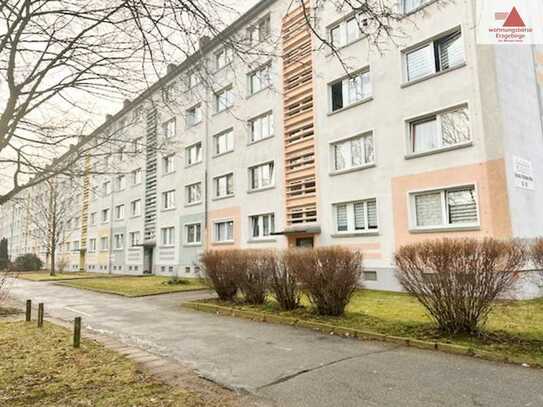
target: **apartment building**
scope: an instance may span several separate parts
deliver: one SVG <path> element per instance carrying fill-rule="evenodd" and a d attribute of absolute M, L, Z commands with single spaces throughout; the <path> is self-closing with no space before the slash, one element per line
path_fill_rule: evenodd
<path fill-rule="evenodd" d="M 339 245 L 357 248 L 364 253 L 365 285 L 377 289 L 400 289 L 394 274 L 393 252 L 404 244 L 442 237 L 534 238 L 543 234 L 543 190 L 539 184 L 543 174 L 543 46 L 477 45 L 475 3 L 469 0 L 443 3 L 402 0 L 397 6 L 406 16 L 396 27 L 402 36 L 377 45 L 359 33 L 365 18 L 326 2 L 315 11 L 314 30 L 338 48 L 338 54 L 325 47 L 310 29 L 300 2 L 262 0 L 229 28 L 226 34 L 245 38 L 260 51 L 239 57 L 223 38 L 202 42 L 201 50 L 177 66 L 171 66 L 167 76 L 106 121 L 96 134 L 119 131 L 126 143 L 103 147 L 109 152 L 88 162 L 89 169 L 104 168 L 102 175 L 88 175 L 82 182 L 80 228 L 62 248 L 74 268 L 97 272 L 199 276 L 199 254 L 208 249 Z M 21 226 L 11 222 L 16 205 L 2 207 L 1 234 L 14 236 L 15 253 L 21 252 Z M 540 289 L 534 284 L 525 284 L 523 296 L 536 296 Z"/>

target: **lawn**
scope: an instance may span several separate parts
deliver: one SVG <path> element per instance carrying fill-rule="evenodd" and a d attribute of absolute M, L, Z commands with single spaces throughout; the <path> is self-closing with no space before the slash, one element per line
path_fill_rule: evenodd
<path fill-rule="evenodd" d="M 515 361 L 543 367 L 543 299 L 528 301 L 500 301 L 490 316 L 483 333 L 476 337 L 460 336 L 451 337 L 438 332 L 423 308 L 415 299 L 407 294 L 364 290 L 359 290 L 354 295 L 343 317 L 324 317 L 316 315 L 309 306 L 308 301 L 304 299 L 304 307 L 291 312 L 282 312 L 272 298 L 264 306 L 252 306 L 239 304 L 233 305 L 238 309 L 268 313 L 294 318 L 325 323 L 337 326 L 356 329 L 394 336 L 405 337 L 456 344 L 490 352 L 498 356 L 505 356 Z M 208 300 L 210 302 L 228 306 L 233 304 L 222 303 L 217 300 Z"/>
<path fill-rule="evenodd" d="M 166 406 L 193 407 L 205 405 L 197 395 L 181 389 L 166 385 L 137 370 L 135 363 L 93 341 L 82 340 L 81 349 L 75 350 L 71 347 L 71 333 L 66 329 L 47 323 L 40 330 L 33 324 L 22 322 L 0 322 L 0 386 L 0 405 L 5 407 L 42 406 Z"/>
<path fill-rule="evenodd" d="M 55 281 L 72 280 L 92 278 L 102 278 L 113 277 L 109 274 L 94 273 L 86 272 L 79 272 L 57 273 L 53 276 L 50 275 L 49 272 L 23 272 L 16 274 L 17 278 L 31 281 L 36 281 L 40 282 L 47 281 Z"/>
<path fill-rule="evenodd" d="M 153 276 L 135 277 L 121 277 L 106 279 L 101 278 L 78 280 L 62 282 L 61 284 L 72 287 L 120 295 L 128 297 L 134 297 L 163 294 L 187 291 L 199 290 L 207 288 L 201 280 L 195 279 L 190 279 L 182 280 L 183 284 L 177 284 L 173 285 L 167 284 L 169 277 Z"/>

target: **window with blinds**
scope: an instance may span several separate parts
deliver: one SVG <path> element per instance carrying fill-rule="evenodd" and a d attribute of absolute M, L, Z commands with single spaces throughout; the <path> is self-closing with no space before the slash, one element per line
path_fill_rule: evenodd
<path fill-rule="evenodd" d="M 377 207 L 375 199 L 360 201 L 338 204 L 334 205 L 336 221 L 336 232 L 339 233 L 345 232 L 350 233 L 359 233 L 375 231 L 378 229 L 377 212 Z"/>
<path fill-rule="evenodd" d="M 428 193 L 420 193 L 412 195 L 412 201 L 414 205 L 414 226 L 421 228 L 425 228 L 455 226 L 477 226 L 479 222 L 477 202 L 474 185 L 466 187 L 450 189 L 445 189 Z"/>
<path fill-rule="evenodd" d="M 428 116 L 421 119 L 412 120 L 409 124 L 409 138 L 410 154 L 416 154 L 447 147 L 468 143 L 471 141 L 470 122 L 467 106 L 462 106 L 439 113 Z"/>
<path fill-rule="evenodd" d="M 408 82 L 422 78 L 432 74 L 450 69 L 462 65 L 465 61 L 463 41 L 461 31 L 459 30 L 447 34 L 432 41 L 425 43 L 420 46 L 405 53 L 406 74 Z"/>

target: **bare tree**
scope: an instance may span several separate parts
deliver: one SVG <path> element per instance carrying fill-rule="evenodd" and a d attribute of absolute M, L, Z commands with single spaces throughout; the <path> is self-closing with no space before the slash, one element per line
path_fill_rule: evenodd
<path fill-rule="evenodd" d="M 41 185 L 37 189 L 32 198 L 27 204 L 29 208 L 30 232 L 33 239 L 43 248 L 50 266 L 50 275 L 54 276 L 56 271 L 56 256 L 59 245 L 64 244 L 70 235 L 71 231 L 72 222 L 77 222 L 78 217 L 74 215 L 78 214 L 79 203 L 74 200 L 73 189 L 62 183 L 74 183 L 68 179 L 61 180 L 59 176 L 47 180 Z"/>

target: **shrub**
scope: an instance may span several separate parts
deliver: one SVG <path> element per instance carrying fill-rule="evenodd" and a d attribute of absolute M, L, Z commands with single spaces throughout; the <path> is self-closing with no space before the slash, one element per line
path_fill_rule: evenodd
<path fill-rule="evenodd" d="M 176 275 L 173 275 L 167 280 L 163 282 L 163 284 L 168 285 L 190 285 L 190 281 L 188 279 L 184 279 L 180 278 Z"/>
<path fill-rule="evenodd" d="M 15 263 L 15 271 L 37 271 L 41 269 L 43 265 L 41 259 L 34 254 L 29 253 L 23 255 L 16 258 Z"/>
<path fill-rule="evenodd" d="M 8 292 L 7 287 L 7 281 L 8 273 L 6 272 L 0 272 L 0 307 L 4 301 L 7 297 Z"/>
<path fill-rule="evenodd" d="M 275 265 L 275 255 L 273 251 L 267 250 L 245 250 L 240 252 L 240 256 L 244 256 L 244 263 L 246 266 L 240 268 L 239 279 L 239 286 L 240 290 L 244 296 L 246 302 L 250 304 L 262 304 L 266 301 L 266 296 L 270 281 Z"/>
<path fill-rule="evenodd" d="M 202 268 L 208 284 L 217 292 L 220 300 L 225 301 L 233 301 L 237 293 L 239 287 L 240 271 L 246 269 L 246 257 L 242 254 L 241 250 L 225 250 L 221 251 L 215 250 L 210 250 L 203 253 L 201 259 Z"/>
<path fill-rule="evenodd" d="M 316 308 L 319 315 L 339 316 L 343 314 L 346 306 L 350 300 L 353 293 L 359 285 L 362 271 L 362 257 L 361 253 L 345 248 L 337 247 L 328 247 L 315 249 L 302 249 L 287 251 L 285 259 L 289 268 L 294 271 L 296 278 L 308 295 L 311 302 Z"/>
<path fill-rule="evenodd" d="M 281 309 L 288 311 L 293 310 L 299 307 L 301 294 L 294 271 L 291 266 L 287 251 L 286 251 L 275 257 L 274 266 L 271 271 L 270 282 L 270 288 Z"/>
<path fill-rule="evenodd" d="M 440 330 L 449 334 L 466 333 L 471 334 L 477 332 L 480 326 L 483 325 L 493 307 L 495 300 L 509 291 L 517 280 L 517 273 L 526 261 L 526 250 L 521 243 L 514 241 L 506 242 L 488 238 L 481 241 L 470 239 L 443 239 L 404 246 L 395 255 L 399 280 L 405 290 L 414 296 L 425 308 L 430 315 L 437 323 Z"/>
<path fill-rule="evenodd" d="M 543 269 L 543 238 L 538 238 L 535 242 L 531 249 L 531 257 L 534 264 L 537 268 L 542 269 Z"/>
<path fill-rule="evenodd" d="M 59 257 L 56 263 L 56 272 L 60 274 L 64 273 L 68 268 L 69 264 L 68 258 L 63 256 Z"/>
<path fill-rule="evenodd" d="M 3 271 L 8 270 L 10 267 L 10 263 L 8 259 L 0 258 L 0 272 Z"/>

